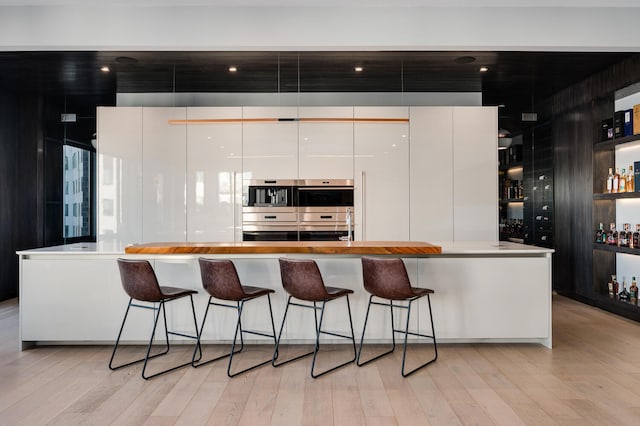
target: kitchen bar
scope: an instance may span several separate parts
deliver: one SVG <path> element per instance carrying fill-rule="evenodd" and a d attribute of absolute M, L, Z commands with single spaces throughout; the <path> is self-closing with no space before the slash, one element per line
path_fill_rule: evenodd
<path fill-rule="evenodd" d="M 98 243 L 84 243 L 20 251 L 21 295 L 20 340 L 23 348 L 36 344 L 109 344 L 114 342 L 127 300 L 120 284 L 116 258 L 150 259 L 161 285 L 174 285 L 201 291 L 195 298 L 197 316 L 201 319 L 206 300 L 200 280 L 198 257 L 231 258 L 235 263 L 242 282 L 274 289 L 273 308 L 277 321 L 281 318 L 287 300 L 281 285 L 277 258 L 282 256 L 312 258 L 317 261 L 327 285 L 338 285 L 353 289 L 352 312 L 356 333 L 361 332 L 368 296 L 363 288 L 360 255 L 394 256 L 403 258 L 413 284 L 436 290 L 432 300 L 436 333 L 442 343 L 471 342 L 501 342 L 538 343 L 551 348 L 551 250 L 504 242 L 456 242 L 430 243 L 410 242 L 329 242 L 150 243 L 130 246 L 125 249 Z M 216 326 L 210 325 L 204 331 L 203 340 L 210 342 L 229 342 L 232 338 L 234 316 L 219 317 Z M 313 340 L 312 327 L 300 318 L 285 330 L 282 342 L 307 343 Z M 131 343 L 143 342 L 148 335 L 151 318 L 140 316 L 122 340 Z M 168 311 L 169 321 L 174 327 L 188 329 L 190 322 L 180 306 Z M 380 323 L 366 332 L 374 341 L 387 342 L 391 335 Z M 252 312 L 242 321 L 247 327 L 258 326 L 264 312 Z M 348 322 L 338 314 L 332 316 L 332 326 L 340 332 Z M 425 327 L 428 322 L 418 305 L 416 328 Z"/>

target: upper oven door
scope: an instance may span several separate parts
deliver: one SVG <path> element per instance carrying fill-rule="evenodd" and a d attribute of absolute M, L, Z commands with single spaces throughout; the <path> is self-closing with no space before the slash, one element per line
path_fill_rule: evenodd
<path fill-rule="evenodd" d="M 299 182 L 297 189 L 297 199 L 299 207 L 353 207 L 354 201 L 354 196 L 353 181 L 349 180 L 308 180 Z"/>
<path fill-rule="evenodd" d="M 246 207 L 291 207 L 295 206 L 294 193 L 294 180 L 246 180 L 243 184 L 243 205 Z"/>

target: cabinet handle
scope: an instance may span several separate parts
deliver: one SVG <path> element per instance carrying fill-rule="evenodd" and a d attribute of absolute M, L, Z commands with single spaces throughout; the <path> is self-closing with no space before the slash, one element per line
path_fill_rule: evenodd
<path fill-rule="evenodd" d="M 366 184 L 366 171 L 361 171 L 362 183 L 361 198 L 362 212 L 362 240 L 366 242 Z"/>
<path fill-rule="evenodd" d="M 266 215 L 265 214 L 264 219 L 277 219 L 277 216 L 275 215 Z"/>
<path fill-rule="evenodd" d="M 236 216 L 237 211 L 236 207 L 236 196 L 237 198 L 236 190 L 236 186 L 237 172 L 233 171 L 232 182 L 232 208 L 233 222 L 232 220 L 233 228 L 233 241 L 237 243 L 237 232 L 236 227 L 237 223 Z"/>
<path fill-rule="evenodd" d="M 321 215 L 320 218 L 323 219 L 332 219 L 333 216 L 329 215 Z"/>

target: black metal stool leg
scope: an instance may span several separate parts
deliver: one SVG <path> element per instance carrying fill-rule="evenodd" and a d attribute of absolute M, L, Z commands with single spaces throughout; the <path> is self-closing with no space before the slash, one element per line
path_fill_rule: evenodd
<path fill-rule="evenodd" d="M 428 300 L 430 316 L 432 332 L 432 336 L 411 332 L 409 332 L 409 325 L 411 309 L 411 303 L 417 299 L 413 299 L 409 301 L 406 324 L 404 340 L 404 345 L 402 363 L 402 367 L 401 372 L 403 377 L 407 377 L 412 374 L 437 360 L 437 348 L 436 344 L 435 331 L 433 321 L 433 317 L 431 311 L 431 307 L 429 295 L 427 293 L 427 300 Z M 432 338 L 434 343 L 435 357 L 430 360 L 407 372 L 405 372 L 405 364 L 407 348 L 407 340 L 409 334 L 422 337 Z"/>
<path fill-rule="evenodd" d="M 201 361 L 202 355 L 202 348 L 201 351 L 201 355 L 199 359 L 195 359 L 197 348 L 194 351 L 193 358 L 191 364 L 194 368 L 197 368 L 219 360 L 224 358 L 231 357 L 232 355 L 242 351 L 243 347 L 243 341 L 240 349 L 236 351 L 235 348 L 235 343 L 237 336 L 237 330 L 240 325 L 240 312 L 238 309 L 238 317 L 236 329 L 236 332 L 232 346 L 231 353 L 226 353 L 217 357 L 205 361 Z M 207 305 L 201 326 L 200 331 L 198 338 L 199 345 L 201 345 L 201 341 L 202 335 L 206 321 L 210 306 L 216 304 L 212 302 L 213 297 L 210 295 Z M 223 305 L 229 307 L 228 305 Z M 237 307 L 233 307 L 237 309 Z"/>
<path fill-rule="evenodd" d="M 391 319 L 392 343 L 392 348 L 389 350 L 377 355 L 370 359 L 362 362 L 360 362 L 360 356 L 362 351 L 366 329 L 370 308 L 372 304 L 383 305 L 382 303 L 372 302 L 373 295 L 370 295 L 369 302 L 365 318 L 365 322 L 361 339 L 360 346 L 358 352 L 356 363 L 358 366 L 362 366 L 385 356 L 389 354 L 393 353 L 396 347 L 395 334 L 394 318 L 393 309 L 393 302 L 389 299 L 389 306 Z"/>
<path fill-rule="evenodd" d="M 167 326 L 166 317 L 166 313 L 164 309 L 164 302 L 160 302 L 158 313 L 156 316 L 154 324 L 148 346 L 142 370 L 141 375 L 143 379 L 148 379 L 156 375 L 149 376 L 145 376 L 146 369 L 149 358 L 150 353 L 155 335 L 155 333 L 160 315 L 160 311 L 162 311 L 164 320 L 165 334 L 167 341 L 167 353 L 170 348 L 169 343 Z"/>
<path fill-rule="evenodd" d="M 137 305 L 133 303 L 133 299 L 130 298 L 117 339 L 116 340 L 109 364 L 109 368 L 114 371 L 118 369 L 151 359 L 160 356 L 167 354 L 169 350 L 168 339 L 167 339 L 166 348 L 162 352 L 146 357 L 141 358 L 127 363 L 116 366 L 113 365 L 113 363 L 125 325 L 128 315 L 131 306 L 154 310 L 154 324 L 156 325 L 159 314 L 159 308 Z"/>
<path fill-rule="evenodd" d="M 191 300 L 192 313 L 194 318 L 195 335 L 193 336 L 173 331 L 168 331 L 168 325 L 166 317 L 166 301 L 161 301 L 159 309 L 163 310 L 163 316 L 165 329 L 165 333 L 167 340 L 167 345 L 169 348 L 169 340 L 168 335 L 171 334 L 195 339 L 196 343 L 194 351 L 196 351 L 199 346 L 197 323 L 195 319 L 195 308 L 192 299 Z M 154 358 L 154 356 L 149 357 L 149 355 L 154 338 L 159 316 L 159 311 L 152 333 L 147 352 L 147 357 L 144 364 L 142 372 L 142 377 L 145 379 L 149 379 L 178 369 L 192 364 L 192 360 L 147 376 L 145 374 L 148 360 Z"/>
<path fill-rule="evenodd" d="M 281 338 L 282 333 L 285 325 L 286 319 L 291 301 L 292 296 L 289 296 L 285 310 L 279 334 L 277 339 L 273 357 L 272 360 L 272 367 L 278 367 L 285 364 L 298 360 L 307 356 L 313 355 L 315 351 L 312 351 L 278 363 L 276 363 L 279 353 L 279 346 Z"/>
<path fill-rule="evenodd" d="M 352 363 L 356 360 L 356 347 L 355 336 L 353 328 L 349 299 L 348 295 L 345 294 L 348 313 L 349 317 L 351 337 L 335 333 L 323 331 L 321 329 L 326 301 L 323 301 L 321 310 L 319 326 L 318 326 L 316 338 L 316 348 L 314 351 L 313 359 L 311 369 L 311 377 L 314 379 Z M 315 372 L 315 364 L 319 350 L 319 338 L 321 333 L 322 333 L 338 337 L 346 338 L 351 340 L 353 348 L 353 358 L 349 360 L 317 374 Z"/>
<path fill-rule="evenodd" d="M 198 333 L 198 329 L 197 320 L 195 313 L 195 306 L 194 304 L 192 295 L 189 295 L 192 308 L 193 318 L 194 322 L 194 326 L 196 333 L 196 339 L 197 337 L 196 345 L 194 351 L 194 356 L 192 359 L 192 363 L 195 358 L 195 355 L 196 351 L 199 351 L 199 356 L 197 360 L 195 361 L 199 361 L 202 357 L 202 350 L 200 340 L 200 333 Z"/>
<path fill-rule="evenodd" d="M 199 339 L 201 339 L 208 311 L 211 305 L 216 305 L 235 309 L 237 313 L 237 318 L 233 341 L 229 352 L 222 355 L 206 361 L 196 363 L 195 358 L 192 362 L 192 366 L 196 368 L 209 363 L 228 357 L 227 374 L 230 378 L 249 371 L 273 361 L 273 357 L 244 369 L 233 373 L 231 372 L 234 355 L 243 351 L 244 347 L 244 333 L 246 333 L 273 338 L 276 345 L 276 336 L 271 304 L 269 294 L 267 294 L 268 300 L 270 320 L 272 327 L 272 335 L 265 332 L 250 330 L 245 330 L 242 325 L 242 314 L 245 302 L 251 300 L 255 300 L 250 298 L 237 301 L 235 306 L 211 302 L 212 297 L 210 297 L 200 331 L 199 335 Z M 240 348 L 236 349 L 238 337 L 240 338 Z M 196 353 L 194 350 L 194 358 Z"/>

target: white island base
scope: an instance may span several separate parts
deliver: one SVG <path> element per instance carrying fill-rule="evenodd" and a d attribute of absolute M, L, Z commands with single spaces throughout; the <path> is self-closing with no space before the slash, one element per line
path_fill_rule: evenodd
<path fill-rule="evenodd" d="M 551 298 L 552 286 L 552 250 L 507 242 L 493 243 L 458 243 L 443 242 L 441 254 L 404 258 L 413 286 L 427 287 L 436 290 L 431 300 L 438 343 L 489 342 L 537 343 L 552 348 Z M 112 344 L 115 340 L 129 299 L 122 289 L 116 259 L 120 257 L 151 260 L 161 285 L 171 285 L 198 290 L 194 300 L 199 325 L 206 306 L 208 294 L 202 289 L 196 254 L 129 255 L 121 248 L 110 248 L 96 243 L 80 243 L 71 245 L 20 251 L 20 340 L 22 349 L 38 344 Z M 326 284 L 354 289 L 354 293 L 350 298 L 355 333 L 359 342 L 369 294 L 363 288 L 360 257 L 344 255 L 288 254 L 287 257 L 312 258 L 317 261 Z M 281 322 L 287 296 L 281 285 L 277 254 L 244 254 L 240 255 L 202 255 L 211 258 L 231 258 L 235 262 L 241 281 L 245 284 L 273 288 L 272 302 L 276 329 Z M 206 342 L 228 343 L 234 337 L 235 310 L 218 308 L 210 312 L 202 339 Z M 313 315 L 306 310 L 292 309 L 282 338 L 285 343 L 312 343 L 314 336 Z M 152 312 L 139 309 L 131 312 L 122 340 L 129 343 L 146 343 L 153 324 Z M 378 308 L 372 314 L 367 330 L 366 342 L 385 342 L 391 340 L 388 309 Z M 192 333 L 193 328 L 188 299 L 167 305 L 169 328 Z M 248 329 L 268 329 L 266 300 L 248 302 L 243 313 L 243 326 Z M 328 303 L 323 329 L 345 333 L 349 328 L 343 300 Z M 430 332 L 427 301 L 420 300 L 412 315 L 413 329 Z M 406 318 L 404 310 L 396 310 L 397 319 Z M 246 342 L 270 342 L 258 336 Z"/>

